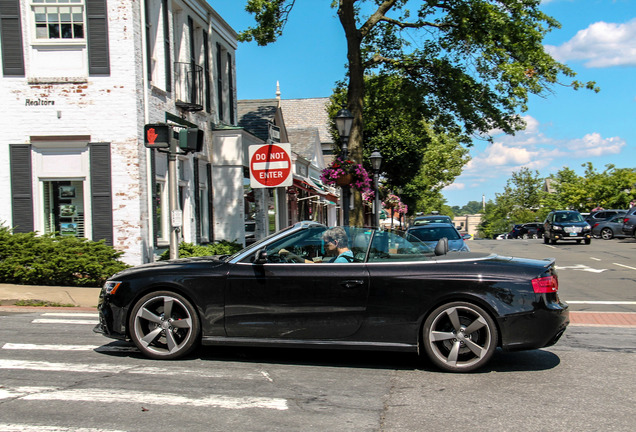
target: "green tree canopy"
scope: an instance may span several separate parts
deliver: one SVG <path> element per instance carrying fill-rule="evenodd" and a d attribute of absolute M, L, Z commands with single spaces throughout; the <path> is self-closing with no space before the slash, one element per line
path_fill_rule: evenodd
<path fill-rule="evenodd" d="M 374 70 L 408 79 L 415 84 L 424 103 L 422 114 L 437 132 L 444 131 L 468 144 L 474 134 L 487 134 L 495 128 L 511 134 L 525 127 L 517 112 L 526 110 L 529 94 L 545 94 L 564 77 L 570 79 L 576 75 L 571 69 L 553 59 L 543 48 L 544 35 L 560 24 L 540 10 L 540 0 L 441 0 L 433 2 L 428 0 L 338 0 L 332 2 L 344 30 L 347 47 L 348 67 L 347 106 L 355 118 L 349 142 L 350 155 L 360 163 L 363 158 L 363 115 L 365 84 L 364 75 Z M 240 33 L 241 40 L 255 40 L 260 46 L 273 42 L 280 36 L 295 4 L 295 0 L 248 0 L 246 10 L 254 14 L 257 25 Z M 572 81 L 566 84 L 576 89 L 584 86 L 595 89 L 595 84 Z M 356 205 L 359 210 L 352 221 L 358 225 L 362 223 L 362 206 Z"/>

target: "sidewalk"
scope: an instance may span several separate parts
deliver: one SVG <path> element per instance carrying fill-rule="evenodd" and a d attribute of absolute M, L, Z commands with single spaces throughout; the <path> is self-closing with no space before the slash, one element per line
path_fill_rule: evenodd
<path fill-rule="evenodd" d="M 0 305 L 12 305 L 19 300 L 43 301 L 61 305 L 71 305 L 75 307 L 90 308 L 96 308 L 101 288 L 77 287 L 45 286 L 4 284 L 0 284 Z"/>

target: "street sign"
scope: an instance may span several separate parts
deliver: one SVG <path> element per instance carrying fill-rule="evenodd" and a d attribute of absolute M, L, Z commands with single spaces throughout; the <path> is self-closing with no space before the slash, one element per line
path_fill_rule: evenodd
<path fill-rule="evenodd" d="M 252 188 L 267 188 L 291 186 L 293 182 L 291 156 L 291 147 L 289 143 L 283 144 L 254 145 L 249 147 L 250 173 L 250 183 Z"/>

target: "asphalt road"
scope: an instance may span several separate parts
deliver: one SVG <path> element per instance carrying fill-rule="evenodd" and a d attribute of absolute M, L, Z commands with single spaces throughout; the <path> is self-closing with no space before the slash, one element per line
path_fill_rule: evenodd
<path fill-rule="evenodd" d="M 609 240 L 593 239 L 590 245 L 580 244 L 573 242 L 560 242 L 555 245 L 545 245 L 541 239 L 510 239 L 508 240 L 475 240 L 468 243 L 472 251 L 480 252 L 494 252 L 498 254 L 540 259 L 555 257 L 559 276 L 559 291 L 561 298 L 570 304 L 571 310 L 584 311 L 636 312 L 636 239 L 615 239 Z"/>
<path fill-rule="evenodd" d="M 143 358 L 132 345 L 110 340 L 91 331 L 98 318 L 94 312 L 0 308 L 0 431 L 208 431 L 445 431 L 458 430 L 485 431 L 633 431 L 633 407 L 636 401 L 636 341 L 634 328 L 571 326 L 556 346 L 546 349 L 512 353 L 497 352 L 488 367 L 471 375 L 442 373 L 411 354 L 311 350 L 203 347 L 191 357 L 180 361 L 154 361 Z M 547 246 L 538 240 L 471 241 L 472 250 L 496 250 L 500 253 L 540 258 L 551 256 L 558 260 L 562 296 L 568 301 L 589 301 L 593 303 L 574 303 L 572 307 L 594 310 L 633 311 L 635 270 L 627 258 L 635 256 L 636 241 L 593 241 L 592 245 L 567 245 Z"/>

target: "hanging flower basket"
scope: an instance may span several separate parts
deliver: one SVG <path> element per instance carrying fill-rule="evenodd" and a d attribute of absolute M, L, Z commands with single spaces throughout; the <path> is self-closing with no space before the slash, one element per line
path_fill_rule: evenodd
<path fill-rule="evenodd" d="M 321 179 L 323 183 L 332 185 L 345 186 L 350 186 L 362 192 L 371 189 L 371 180 L 365 168 L 360 164 L 350 160 L 345 160 L 341 158 L 336 158 L 329 166 L 322 171 Z"/>
<path fill-rule="evenodd" d="M 352 184 L 354 180 L 354 178 L 353 174 L 345 174 L 335 179 L 335 184 L 339 186 L 347 186 Z"/>

